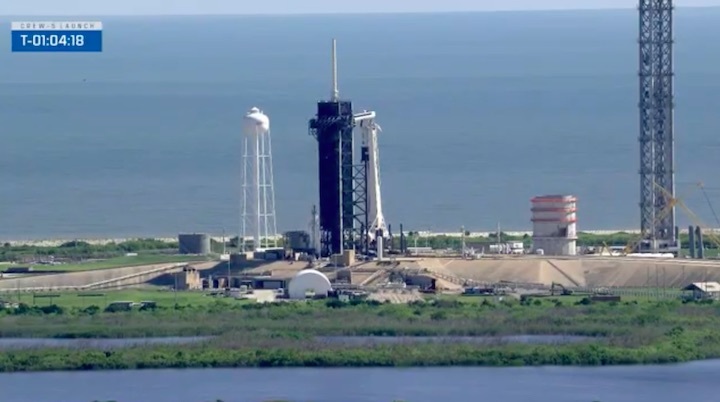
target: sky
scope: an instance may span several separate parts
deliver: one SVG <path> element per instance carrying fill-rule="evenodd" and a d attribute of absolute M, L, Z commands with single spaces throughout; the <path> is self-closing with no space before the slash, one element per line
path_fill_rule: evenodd
<path fill-rule="evenodd" d="M 431 12 L 563 9 L 626 8 L 635 8 L 638 0 L 440 0 L 339 0 L 98 0 L 0 0 L 0 15 L 12 16 L 29 15 L 181 15 L 216 14 L 292 14 L 329 12 L 336 13 L 379 12 Z M 720 6 L 720 0 L 674 0 L 677 7 Z"/>

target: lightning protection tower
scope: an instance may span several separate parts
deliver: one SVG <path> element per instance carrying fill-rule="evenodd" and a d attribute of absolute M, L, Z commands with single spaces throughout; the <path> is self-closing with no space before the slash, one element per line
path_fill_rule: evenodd
<path fill-rule="evenodd" d="M 643 237 L 639 251 L 673 250 L 677 248 L 677 242 L 675 226 L 675 211 L 666 194 L 675 195 L 674 182 L 674 144 L 673 121 L 674 101 L 673 78 L 673 0 L 639 0 L 639 58 L 640 164 L 640 196 L 641 230 Z"/>
<path fill-rule="evenodd" d="M 244 117 L 243 131 L 244 137 L 243 166 L 242 172 L 243 178 L 242 190 L 243 194 L 241 231 L 243 251 L 247 251 L 247 240 L 252 238 L 252 251 L 258 251 L 277 247 L 275 204 L 273 181 L 270 123 L 268 116 L 254 106 Z"/>
<path fill-rule="evenodd" d="M 309 132 L 318 141 L 319 206 L 320 254 L 324 257 L 341 253 L 346 249 L 354 249 L 355 235 L 354 169 L 353 156 L 353 137 L 354 119 L 351 101 L 344 101 L 339 99 L 336 56 L 336 42 L 333 38 L 332 45 L 332 90 L 330 100 L 317 102 L 317 115 L 309 121 Z"/>

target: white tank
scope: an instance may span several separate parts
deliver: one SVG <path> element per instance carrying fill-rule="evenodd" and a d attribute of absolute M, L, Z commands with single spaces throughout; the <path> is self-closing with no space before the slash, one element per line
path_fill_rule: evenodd
<path fill-rule="evenodd" d="M 270 128 L 270 124 L 269 117 L 266 115 L 256 107 L 252 107 L 246 114 L 244 118 L 244 131 L 246 134 L 251 133 L 258 134 L 262 134 L 268 132 Z"/>
<path fill-rule="evenodd" d="M 533 237 L 533 250 L 543 249 L 545 255 L 576 255 L 577 251 L 576 243 L 577 237 L 577 230 L 576 226 L 577 198 L 571 195 L 547 195 L 535 197 L 531 200 L 532 207 Z"/>

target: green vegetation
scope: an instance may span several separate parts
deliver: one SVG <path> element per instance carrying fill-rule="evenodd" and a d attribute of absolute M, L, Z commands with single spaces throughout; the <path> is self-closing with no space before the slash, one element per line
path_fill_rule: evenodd
<path fill-rule="evenodd" d="M 163 263 L 204 261 L 208 259 L 200 256 L 177 255 L 178 243 L 169 243 L 152 239 L 143 239 L 100 245 L 93 245 L 85 242 L 77 241 L 68 242 L 56 247 L 38 246 L 12 246 L 6 243 L 0 249 L 0 262 L 13 262 L 18 265 L 31 265 L 34 271 L 81 271 Z M 55 264 L 42 264 L 37 261 L 49 262 L 51 259 Z M 10 267 L 13 265 L 4 265 L 0 271 Z M 136 256 L 127 256 L 128 253 L 136 253 Z"/>
<path fill-rule="evenodd" d="M 720 324 L 720 305 L 711 302 L 685 303 L 678 301 L 634 301 L 615 303 L 594 303 L 587 299 L 555 297 L 509 301 L 476 298 L 432 299 L 407 305 L 397 305 L 360 301 L 345 303 L 334 300 L 288 303 L 261 304 L 206 297 L 209 301 L 201 304 L 195 299 L 179 300 L 177 305 L 165 304 L 129 312 L 106 312 L 103 307 L 86 306 L 58 307 L 54 305 L 3 310 L 0 314 L 0 337 L 55 337 L 59 338 L 102 337 L 216 336 L 210 340 L 188 345 L 139 346 L 108 350 L 48 348 L 0 351 L 0 371 L 118 369 L 125 368 L 279 366 L 403 366 L 482 365 L 498 366 L 521 365 L 596 365 L 665 363 L 720 357 L 720 335 L 716 330 Z M 317 336 L 496 336 L 523 335 L 575 335 L 595 337 L 593 341 L 562 345 L 514 344 L 490 341 L 482 345 L 451 340 L 441 343 L 352 344 L 321 340 Z"/>
<path fill-rule="evenodd" d="M 203 256 L 181 255 L 149 254 L 140 254 L 136 256 L 124 256 L 112 258 L 104 260 L 92 260 L 84 262 L 70 264 L 52 265 L 37 265 L 33 266 L 33 271 L 81 271 L 113 268 L 135 266 L 155 264 L 187 262 L 204 261 L 208 261 L 208 258 Z"/>
<path fill-rule="evenodd" d="M 152 301 L 162 308 L 173 308 L 176 304 L 185 306 L 191 305 L 200 307 L 218 302 L 216 298 L 202 292 L 175 291 L 167 289 L 160 290 L 154 289 L 129 289 L 124 290 L 73 292 L 61 292 L 52 294 L 46 293 L 8 293 L 0 296 L 0 300 L 4 299 L 9 302 L 21 303 L 31 307 L 45 307 L 54 305 L 66 311 L 75 308 L 82 309 L 92 306 L 104 307 L 115 301 L 131 301 L 135 302 Z"/>
<path fill-rule="evenodd" d="M 633 233 L 620 232 L 609 234 L 595 234 L 579 232 L 577 246 L 591 246 L 598 247 L 606 245 L 610 247 L 623 247 L 638 241 L 640 235 Z M 431 247 L 435 249 L 460 249 L 462 242 L 462 238 L 458 236 L 448 236 L 444 235 L 432 236 L 420 236 L 415 232 L 409 232 L 407 238 L 408 246 Z M 497 233 L 491 233 L 487 236 L 470 236 L 469 231 L 465 240 L 467 247 L 487 247 L 498 242 Z M 527 248 L 532 242 L 531 236 L 527 235 L 521 236 L 513 236 L 501 231 L 500 236 L 500 243 L 511 242 L 523 242 Z M 704 238 L 704 246 L 706 250 L 706 257 L 713 257 L 718 255 L 718 245 L 708 238 Z M 684 249 L 688 250 L 689 240 L 687 234 L 681 234 L 680 239 Z"/>
<path fill-rule="evenodd" d="M 56 247 L 22 245 L 24 246 L 13 246 L 8 243 L 3 244 L 0 248 L 0 261 L 9 261 L 20 262 L 28 260 L 44 259 L 51 256 L 57 259 L 64 259 L 76 261 L 90 259 L 102 259 L 120 256 L 130 253 L 152 252 L 156 253 L 165 252 L 177 253 L 178 247 L 177 242 L 169 243 L 153 239 L 139 239 L 116 243 L 110 243 L 102 245 L 90 244 L 86 242 L 78 241 L 67 242 Z"/>

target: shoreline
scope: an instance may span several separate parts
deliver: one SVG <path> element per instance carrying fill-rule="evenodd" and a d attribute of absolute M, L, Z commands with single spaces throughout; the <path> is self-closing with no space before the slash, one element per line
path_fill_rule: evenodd
<path fill-rule="evenodd" d="M 141 240 L 148 239 L 171 243 L 177 242 L 177 235 L 158 235 L 154 236 L 120 236 L 116 237 L 110 236 L 80 236 L 73 238 L 65 236 L 63 237 L 40 237 L 20 239 L 6 239 L 0 238 L 0 245 L 7 243 L 13 246 L 56 247 L 64 243 L 75 241 L 81 242 L 85 242 L 92 245 L 104 245 L 112 243 L 120 243 L 128 241 Z M 608 230 L 579 230 L 577 234 L 582 234 L 600 236 L 608 236 L 624 234 L 636 235 L 640 235 L 640 230 L 634 229 L 610 229 Z M 444 236 L 449 237 L 462 237 L 462 232 L 442 232 L 406 230 L 405 233 L 416 233 L 418 238 L 424 238 Z M 221 234 L 207 233 L 212 240 L 219 242 L 230 239 L 237 235 L 231 233 Z M 532 231 L 527 230 L 515 231 L 505 231 L 501 229 L 503 234 L 514 237 L 532 236 Z M 471 232 L 466 237 L 470 238 L 485 237 L 485 238 L 493 236 L 495 232 Z M 720 228 L 704 228 L 705 232 L 720 234 Z M 680 234 L 688 235 L 687 228 L 680 229 Z M 283 236 L 278 234 L 277 239 Z"/>
<path fill-rule="evenodd" d="M 158 236 L 120 236 L 116 237 L 108 236 L 81 236 L 73 238 L 65 236 L 63 237 L 40 237 L 20 239 L 6 239 L 0 238 L 0 244 L 8 243 L 12 246 L 28 246 L 55 247 L 65 243 L 74 241 L 85 242 L 92 245 L 100 245 L 145 239 L 157 240 L 167 242 L 176 242 L 178 236 L 160 235 Z M 588 230 L 578 232 L 593 235 L 611 235 L 623 233 L 632 234 L 639 234 L 640 230 L 630 229 L 614 229 L 610 230 Z M 419 238 L 442 236 L 453 237 L 462 237 L 462 232 L 439 232 L 407 230 L 405 233 L 415 232 Z M 521 237 L 525 235 L 532 235 L 532 231 L 503 231 L 501 232 L 509 236 L 516 236 Z M 495 232 L 470 232 L 469 237 L 488 237 Z M 208 233 L 211 239 L 218 241 L 222 241 L 223 235 Z M 226 240 L 236 236 L 234 233 L 227 233 L 224 237 Z M 710 230 L 720 232 L 720 229 L 707 229 Z"/>

